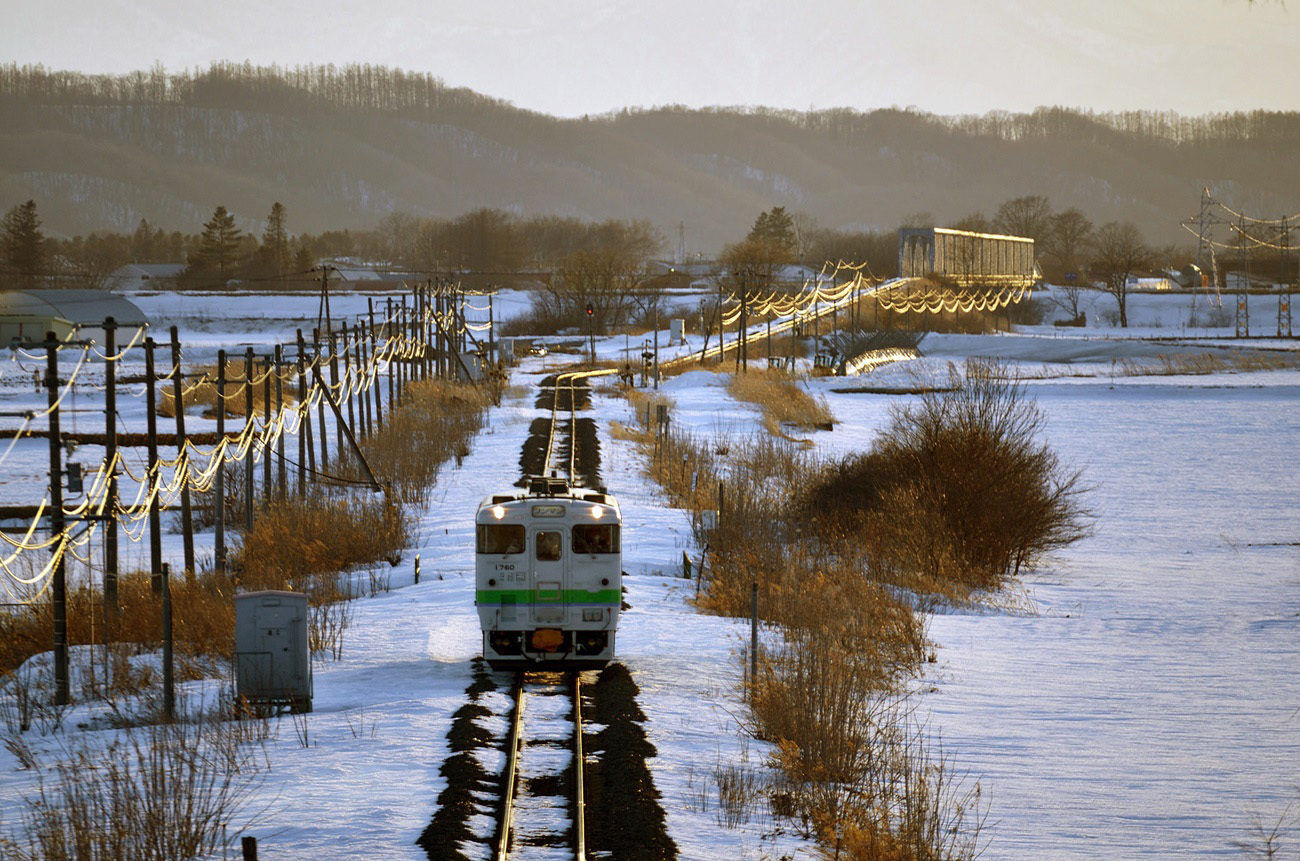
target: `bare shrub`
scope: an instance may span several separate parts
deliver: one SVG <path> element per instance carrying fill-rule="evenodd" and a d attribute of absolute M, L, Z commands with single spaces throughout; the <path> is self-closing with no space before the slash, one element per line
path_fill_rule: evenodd
<path fill-rule="evenodd" d="M 360 444 L 368 465 L 381 482 L 392 485 L 403 502 L 413 503 L 422 502 L 424 494 L 434 482 L 441 464 L 452 458 L 459 451 L 467 451 L 473 436 L 481 428 L 484 414 L 490 402 L 490 393 L 472 385 L 441 380 L 423 380 L 405 386 L 401 407 L 385 415 L 382 427 Z M 354 455 L 346 449 L 339 469 L 339 476 L 358 482 L 367 480 Z"/>
<path fill-rule="evenodd" d="M 747 758 L 738 763 L 718 763 L 712 776 L 717 789 L 718 799 L 717 821 L 722 827 L 735 828 L 751 821 L 756 813 L 756 808 L 762 799 L 765 782 L 758 769 L 748 763 Z"/>
<path fill-rule="evenodd" d="M 969 861 L 982 855 L 981 839 L 989 807 L 979 782 L 971 784 L 955 770 L 951 758 L 932 743 L 926 729 L 907 715 L 893 722 L 876 725 L 871 745 L 877 752 L 874 763 L 846 793 L 838 820 L 828 820 L 822 812 L 817 819 L 824 843 L 838 835 L 842 857 L 851 861 Z"/>
<path fill-rule="evenodd" d="M 204 857 L 221 847 L 224 825 L 245 811 L 262 773 L 256 744 L 213 731 L 215 724 L 204 718 L 193 722 L 165 723 L 121 731 L 115 740 L 100 748 L 90 735 L 73 736 L 59 761 L 42 771 L 35 793 L 24 800 L 21 831 L 0 836 L 0 855 L 20 861 L 84 858 L 124 858 L 166 861 Z"/>
<path fill-rule="evenodd" d="M 1273 861 L 1283 858 L 1284 839 L 1300 826 L 1300 817 L 1295 810 L 1297 802 L 1293 801 L 1285 806 L 1276 819 L 1268 820 L 1262 819 L 1259 813 L 1254 813 L 1248 839 L 1232 841 L 1232 845 L 1252 857 Z"/>
<path fill-rule="evenodd" d="M 309 601 L 308 647 L 313 656 L 322 656 L 328 653 L 335 662 L 342 659 L 344 636 L 352 621 L 352 606 L 348 596 L 331 595 L 329 600 Z"/>
<path fill-rule="evenodd" d="M 761 619 L 781 627 L 767 637 L 746 692 L 749 733 L 776 745 L 780 776 L 769 791 L 772 812 L 846 857 L 868 859 L 962 859 L 975 857 L 985 810 L 978 788 L 965 790 L 941 751 L 932 755 L 925 732 L 915 726 L 899 690 L 931 651 L 915 603 L 893 586 L 906 573 L 916 585 L 928 562 L 944 576 L 963 567 L 947 544 L 926 544 L 926 525 L 904 532 L 883 518 L 891 512 L 927 525 L 939 542 L 946 524 L 912 476 L 916 464 L 901 456 L 872 455 L 859 461 L 822 464 L 789 440 L 765 433 L 746 439 L 707 439 L 656 427 L 647 416 L 651 395 L 640 395 L 633 408 L 646 430 L 622 429 L 624 437 L 638 440 L 649 457 L 648 470 L 677 504 L 695 511 L 716 507 L 721 511 L 716 528 L 696 531 L 708 561 L 699 576 L 697 604 L 710 612 L 748 617 L 755 586 Z M 702 811 L 709 809 L 716 785 L 719 823 L 737 823 L 751 812 L 742 799 L 755 795 L 757 775 L 720 764 L 709 781 L 690 780 L 687 801 Z M 781 400 L 780 388 L 763 386 L 759 400 Z M 1055 461 L 1048 457 L 1034 461 L 1054 475 Z M 874 539 L 866 525 L 887 531 L 885 538 Z M 938 588 L 944 579 L 936 574 L 925 588 Z M 1071 501 L 1074 484 L 1059 489 Z"/>
<path fill-rule="evenodd" d="M 1089 515 L 1081 502 L 1085 489 L 1079 472 L 1066 470 L 1050 447 L 1037 441 L 1044 422 L 1035 402 L 1025 396 L 1023 384 L 998 363 L 970 359 L 963 374 L 950 366 L 950 387 L 922 394 L 919 404 L 895 409 L 889 426 L 866 455 L 853 456 L 824 470 L 802 496 L 800 508 L 810 519 L 831 520 L 853 529 L 868 547 L 875 573 L 913 588 L 992 589 L 1040 557 L 1087 536 Z"/>

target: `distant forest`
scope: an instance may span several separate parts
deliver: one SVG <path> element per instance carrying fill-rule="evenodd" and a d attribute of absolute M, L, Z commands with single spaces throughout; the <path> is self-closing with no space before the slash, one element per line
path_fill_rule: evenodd
<path fill-rule="evenodd" d="M 1300 210 L 1300 114 L 1261 111 L 1188 117 L 1169 112 L 1098 113 L 1053 107 L 1020 114 L 945 117 L 909 110 L 792 112 L 757 107 L 696 109 L 672 106 L 571 119 L 550 118 L 465 89 L 447 87 L 434 76 L 369 65 L 283 67 L 220 63 L 203 70 L 168 72 L 159 67 L 123 75 L 89 75 L 13 65 L 0 66 L 0 211 L 34 199 L 48 234 L 67 238 L 99 231 L 132 232 L 142 220 L 169 231 L 194 233 L 223 205 L 245 232 L 261 233 L 273 202 L 285 204 L 295 232 L 374 229 L 385 217 L 454 219 L 487 208 L 517 216 L 650 223 L 665 238 L 664 254 L 711 255 L 743 237 L 757 214 L 781 205 L 809 229 L 887 232 L 904 223 L 977 223 L 1013 197 L 1040 195 L 1056 210 L 1077 209 L 1094 222 L 1131 221 L 1154 243 L 1194 243 L 1179 223 L 1197 214 L 1202 186 L 1237 210 L 1268 220 Z"/>

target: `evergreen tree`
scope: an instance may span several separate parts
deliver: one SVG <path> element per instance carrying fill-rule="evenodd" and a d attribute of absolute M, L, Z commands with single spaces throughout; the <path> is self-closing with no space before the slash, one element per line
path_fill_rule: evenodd
<path fill-rule="evenodd" d="M 758 242 L 770 245 L 779 250 L 788 260 L 792 260 L 797 248 L 797 240 L 793 218 L 786 212 L 784 207 L 776 207 L 759 215 L 746 238 L 746 242 Z"/>
<path fill-rule="evenodd" d="M 277 201 L 273 205 L 268 216 L 267 223 L 262 235 L 261 246 L 258 253 L 260 262 L 265 266 L 269 275 L 278 279 L 282 286 L 292 266 L 292 256 L 287 229 L 287 214 L 285 206 Z"/>
<path fill-rule="evenodd" d="M 13 280 L 13 286 L 22 289 L 32 289 L 40 286 L 46 262 L 46 245 L 34 200 L 30 200 L 25 203 L 15 206 L 5 215 L 2 233 L 4 263 Z"/>
<path fill-rule="evenodd" d="M 135 229 L 131 236 L 130 256 L 132 261 L 138 263 L 145 263 L 166 262 L 157 258 L 164 252 L 163 246 L 165 238 L 161 230 L 153 228 L 147 220 L 142 218 Z"/>
<path fill-rule="evenodd" d="M 210 220 L 204 224 L 197 268 L 211 273 L 224 283 L 233 272 L 238 262 L 238 252 L 243 233 L 236 225 L 234 216 L 228 212 L 224 206 L 218 206 Z M 190 267 L 195 268 L 193 260 Z"/>

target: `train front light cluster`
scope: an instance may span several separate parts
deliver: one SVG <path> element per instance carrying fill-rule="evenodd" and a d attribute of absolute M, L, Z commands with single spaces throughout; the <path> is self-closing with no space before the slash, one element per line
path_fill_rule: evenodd
<path fill-rule="evenodd" d="M 600 654 L 608 646 L 608 635 L 602 631 L 583 631 L 576 634 L 576 653 L 581 656 Z"/>
<path fill-rule="evenodd" d="M 582 620 L 585 622 L 598 622 L 602 620 L 603 612 L 601 608 L 596 607 L 594 608 L 590 607 L 582 609 Z"/>

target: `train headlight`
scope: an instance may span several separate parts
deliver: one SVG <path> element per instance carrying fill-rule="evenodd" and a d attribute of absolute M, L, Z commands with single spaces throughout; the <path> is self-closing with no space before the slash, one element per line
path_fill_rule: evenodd
<path fill-rule="evenodd" d="M 604 508 L 600 506 L 593 506 L 591 509 L 591 514 L 593 518 L 598 519 L 602 517 L 604 513 Z"/>
<path fill-rule="evenodd" d="M 602 620 L 603 612 L 600 608 L 583 608 L 582 617 L 584 622 L 598 622 Z"/>
<path fill-rule="evenodd" d="M 499 520 L 503 518 L 506 512 L 503 506 L 499 505 L 492 507 L 491 512 L 495 519 Z"/>

